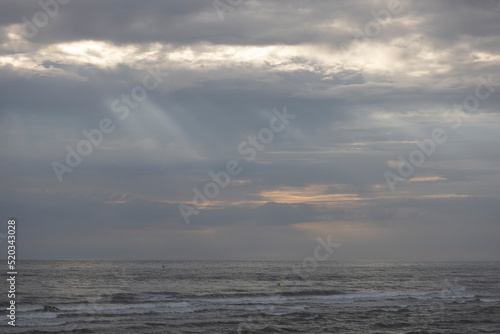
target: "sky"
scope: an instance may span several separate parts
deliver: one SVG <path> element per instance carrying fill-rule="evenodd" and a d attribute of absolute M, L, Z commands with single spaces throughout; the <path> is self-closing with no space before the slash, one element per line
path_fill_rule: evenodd
<path fill-rule="evenodd" d="M 384 1 L 212 0 L 207 1 L 57 0 L 3 0 L 0 4 L 0 208 L 4 220 L 14 217 L 17 221 L 17 254 L 22 258 L 156 259 L 299 260 L 313 256 L 319 238 L 340 244 L 328 260 L 498 260 L 500 252 L 500 51 L 500 2 L 494 0 Z"/>

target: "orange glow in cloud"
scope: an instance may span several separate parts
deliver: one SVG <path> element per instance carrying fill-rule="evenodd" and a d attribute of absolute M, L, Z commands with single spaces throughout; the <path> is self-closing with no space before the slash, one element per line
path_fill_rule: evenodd
<path fill-rule="evenodd" d="M 429 195 L 419 196 L 422 198 L 461 198 L 472 197 L 468 195 L 448 194 L 436 194 L 434 195 Z"/>
<path fill-rule="evenodd" d="M 265 200 L 280 203 L 307 203 L 311 204 L 318 203 L 334 203 L 343 202 L 365 200 L 356 194 L 340 193 L 333 194 L 325 193 L 329 190 L 327 185 L 312 185 L 305 187 L 282 187 L 278 190 L 260 192 L 260 196 Z"/>
<path fill-rule="evenodd" d="M 436 176 L 432 176 L 434 177 L 415 177 L 407 181 L 412 182 L 430 182 L 434 181 L 447 180 L 447 179 L 442 177 Z"/>

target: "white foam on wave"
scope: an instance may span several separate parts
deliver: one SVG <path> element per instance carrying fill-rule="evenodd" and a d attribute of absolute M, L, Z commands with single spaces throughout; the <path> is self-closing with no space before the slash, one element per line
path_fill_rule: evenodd
<path fill-rule="evenodd" d="M 290 307 L 286 307 L 286 309 L 280 312 L 271 313 L 272 315 L 279 316 L 284 315 L 291 314 L 295 313 L 299 311 L 303 311 L 307 309 L 307 307 L 305 306 L 292 306 Z"/>
<path fill-rule="evenodd" d="M 387 312 L 398 312 L 406 308 L 382 308 L 382 311 Z"/>
<path fill-rule="evenodd" d="M 373 301 L 382 300 L 404 299 L 408 298 L 427 299 L 434 299 L 436 292 L 434 291 L 424 291 L 420 292 L 388 292 L 372 293 L 350 294 L 340 295 L 318 296 L 309 296 L 301 298 L 310 302 L 325 303 L 337 303 L 352 302 L 362 300 L 375 300 Z M 289 300 L 297 300 L 300 298 L 294 297 Z"/>
<path fill-rule="evenodd" d="M 482 298 L 478 299 L 482 302 L 487 303 L 495 303 L 500 302 L 500 299 L 483 298 Z"/>
<path fill-rule="evenodd" d="M 247 309 L 249 305 L 253 307 L 265 305 L 276 305 L 283 306 L 289 304 L 317 305 L 332 304 L 350 304 L 359 301 L 372 301 L 397 300 L 411 298 L 425 300 L 429 300 L 439 298 L 439 291 L 424 291 L 422 292 L 392 292 L 370 293 L 335 295 L 291 295 L 253 296 L 225 298 L 205 298 L 191 301 L 196 308 L 205 309 Z"/>
<path fill-rule="evenodd" d="M 191 304 L 187 302 L 171 302 L 169 303 L 143 303 L 119 305 L 108 304 L 100 305 L 86 305 L 64 306 L 59 307 L 60 311 L 69 312 L 95 313 L 102 314 L 131 314 L 160 313 L 190 313 L 195 311 L 191 308 Z"/>
<path fill-rule="evenodd" d="M 337 305 L 357 303 L 378 303 L 393 300 L 415 299 L 420 300 L 451 299 L 465 299 L 475 296 L 470 294 L 463 294 L 459 296 L 444 295 L 439 291 L 409 291 L 405 292 L 384 292 L 351 294 L 319 295 L 315 294 L 311 295 L 304 294 L 290 295 L 264 295 L 257 296 L 253 295 L 224 298 L 208 298 L 192 299 L 188 301 L 146 302 L 127 304 L 96 304 L 92 305 L 86 304 L 55 306 L 60 310 L 55 312 L 31 312 L 27 310 L 36 311 L 44 310 L 40 306 L 25 308 L 20 316 L 29 319 L 49 319 L 57 317 L 57 314 L 72 313 L 93 314 L 100 316 L 157 313 L 192 313 L 197 311 L 208 310 L 214 311 L 223 309 L 253 311 L 264 311 L 273 310 L 280 313 L 285 312 L 284 314 L 291 313 L 310 307 L 325 305 Z M 389 312 L 395 312 L 402 309 L 394 304 L 384 309 Z M 500 299 L 482 298 L 482 302 L 498 302 Z M 280 308 L 279 312 L 275 307 Z"/>

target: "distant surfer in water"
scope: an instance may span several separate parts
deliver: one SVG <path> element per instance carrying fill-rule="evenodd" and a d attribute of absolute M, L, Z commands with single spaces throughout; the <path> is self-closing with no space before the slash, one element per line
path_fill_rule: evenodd
<path fill-rule="evenodd" d="M 165 267 L 166 266 L 162 265 L 163 269 L 165 269 Z"/>

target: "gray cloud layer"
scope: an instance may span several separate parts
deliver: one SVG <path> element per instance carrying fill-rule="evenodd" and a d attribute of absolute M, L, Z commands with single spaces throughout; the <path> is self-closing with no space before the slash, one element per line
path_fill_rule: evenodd
<path fill-rule="evenodd" d="M 66 3 L 51 1 L 45 12 L 37 2 L 9 0 L 0 3 L 0 154 L 1 212 L 19 219 L 19 255 L 30 258 L 97 258 L 222 259 L 301 258 L 311 255 L 317 237 L 331 236 L 339 244 L 338 259 L 498 259 L 500 162 L 498 129 L 500 97 L 499 1 L 244 1 L 220 19 L 211 1 L 165 1 L 91 0 Z M 181 203 L 192 206 L 193 187 L 202 191 L 212 172 L 224 171 L 229 160 L 237 160 L 243 170 L 186 225 L 177 205 Z M 104 118 L 109 118 L 114 127 L 70 173 L 64 173 L 60 183 L 50 163 L 66 164 L 67 146 L 75 150 L 85 137 L 81 130 L 97 129 Z M 270 125 L 274 109 L 284 109 L 297 116 L 251 161 L 238 152 L 238 145 Z M 399 177 L 400 155 L 409 162 L 420 141 L 430 140 L 434 129 L 441 128 L 447 137 L 411 174 L 396 182 L 392 192 L 384 174 L 388 171 Z M 150 71 L 163 73 L 156 87 L 148 90 L 144 82 L 155 83 Z M 45 14 L 48 23 L 35 25 Z M 148 97 L 138 98 L 142 90 Z"/>

